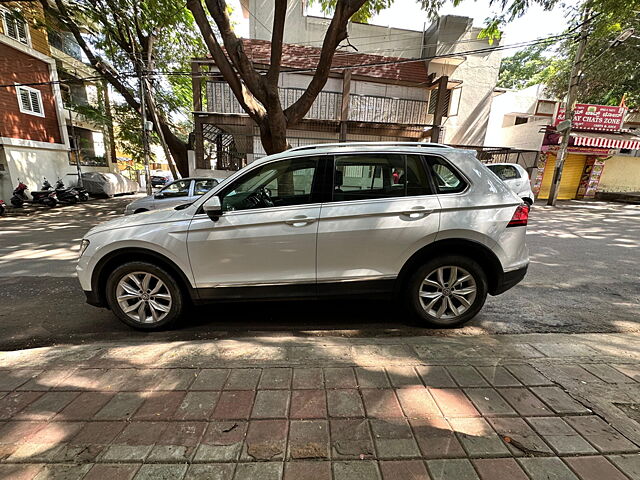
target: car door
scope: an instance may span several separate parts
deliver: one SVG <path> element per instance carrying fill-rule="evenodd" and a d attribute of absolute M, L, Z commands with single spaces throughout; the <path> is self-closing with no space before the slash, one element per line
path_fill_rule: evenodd
<path fill-rule="evenodd" d="M 266 163 L 250 170 L 218 193 L 223 207 L 223 215 L 215 222 L 203 213 L 195 214 L 189 229 L 188 238 L 189 255 L 196 284 L 204 297 L 229 296 L 229 291 L 225 287 L 300 286 L 300 290 L 312 290 L 315 294 L 316 268 L 316 241 L 320 208 L 319 196 L 320 170 L 320 157 L 314 156 L 283 159 Z M 269 294 L 277 295 L 283 290 Z"/>
<path fill-rule="evenodd" d="M 322 205 L 318 235 L 318 283 L 320 291 L 328 289 L 321 286 L 350 281 L 375 281 L 395 278 L 406 260 L 418 249 L 435 239 L 439 225 L 440 205 L 436 196 L 432 194 L 432 188 L 426 173 L 426 168 L 422 156 L 384 153 L 357 153 L 334 156 L 334 181 L 331 201 Z"/>

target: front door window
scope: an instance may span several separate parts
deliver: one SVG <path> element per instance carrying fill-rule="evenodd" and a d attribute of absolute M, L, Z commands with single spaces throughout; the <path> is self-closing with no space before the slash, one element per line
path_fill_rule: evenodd
<path fill-rule="evenodd" d="M 319 157 L 310 157 L 283 160 L 264 165 L 250 172 L 234 182 L 221 195 L 223 211 L 232 211 L 284 206 L 302 205 L 317 202 L 312 193 L 312 188 L 318 165 Z"/>
<path fill-rule="evenodd" d="M 170 184 L 164 188 L 160 192 L 164 197 L 169 198 L 185 196 L 189 196 L 189 191 L 191 180 L 180 180 Z"/>

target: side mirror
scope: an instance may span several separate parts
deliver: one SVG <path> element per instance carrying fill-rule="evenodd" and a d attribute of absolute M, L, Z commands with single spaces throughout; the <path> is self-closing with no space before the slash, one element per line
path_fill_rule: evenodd
<path fill-rule="evenodd" d="M 156 193 L 154 196 L 155 199 L 163 199 L 165 197 L 164 193 Z"/>
<path fill-rule="evenodd" d="M 222 205 L 219 196 L 211 196 L 203 205 L 203 210 L 212 220 L 217 221 L 219 217 L 223 215 Z"/>

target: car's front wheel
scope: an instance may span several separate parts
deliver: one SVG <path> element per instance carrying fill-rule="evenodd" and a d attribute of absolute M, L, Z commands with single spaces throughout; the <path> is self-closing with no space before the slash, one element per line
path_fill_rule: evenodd
<path fill-rule="evenodd" d="M 109 275 L 106 285 L 107 300 L 112 311 L 125 323 L 134 328 L 142 330 L 156 330 L 168 327 L 178 319 L 184 308 L 184 297 L 179 284 L 167 271 L 151 263 L 135 261 L 127 263 L 117 268 Z"/>
<path fill-rule="evenodd" d="M 485 303 L 488 288 L 486 276 L 482 268 L 478 263 L 467 257 L 456 255 L 447 255 L 428 261 L 415 271 L 408 283 L 407 296 L 408 305 L 423 323 L 436 327 L 452 327 L 461 325 L 475 317 Z"/>

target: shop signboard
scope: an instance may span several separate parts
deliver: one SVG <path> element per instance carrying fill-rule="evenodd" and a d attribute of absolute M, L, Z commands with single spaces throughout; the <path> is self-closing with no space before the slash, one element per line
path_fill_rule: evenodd
<path fill-rule="evenodd" d="M 596 131 L 619 132 L 622 127 L 623 121 L 626 111 L 626 107 L 600 105 L 582 104 L 576 104 L 574 117 L 572 125 L 572 129 L 579 130 Z M 555 128 L 561 121 L 565 120 L 566 111 L 564 107 L 560 107 L 553 124 Z"/>

